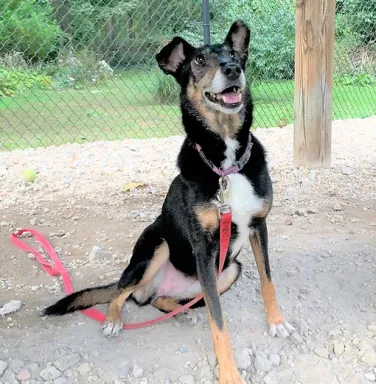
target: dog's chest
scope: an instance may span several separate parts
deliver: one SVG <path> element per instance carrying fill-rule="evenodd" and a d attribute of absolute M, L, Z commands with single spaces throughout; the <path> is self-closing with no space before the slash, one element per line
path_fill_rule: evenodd
<path fill-rule="evenodd" d="M 228 201 L 232 214 L 232 220 L 237 226 L 238 235 L 231 246 L 233 256 L 238 253 L 244 243 L 248 238 L 250 234 L 250 230 L 249 225 L 253 216 L 257 215 L 263 208 L 263 199 L 258 196 L 255 192 L 251 182 L 247 177 L 239 173 L 227 175 L 230 183 L 230 196 Z M 239 143 L 233 139 L 226 139 L 226 144 L 227 148 L 225 154 L 226 158 L 223 163 L 223 168 L 227 168 L 234 164 L 235 160 L 235 154 Z"/>

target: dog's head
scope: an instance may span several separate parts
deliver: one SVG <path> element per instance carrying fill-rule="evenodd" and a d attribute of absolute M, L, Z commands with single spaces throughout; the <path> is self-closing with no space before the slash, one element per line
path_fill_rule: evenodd
<path fill-rule="evenodd" d="M 177 81 L 183 89 L 182 95 L 189 100 L 193 106 L 202 113 L 209 112 L 221 112 L 225 114 L 238 114 L 244 107 L 246 91 L 245 67 L 248 56 L 248 49 L 250 38 L 250 30 L 244 22 L 236 21 L 232 25 L 223 43 L 196 48 L 180 37 L 176 37 L 156 55 L 156 59 L 161 69 L 167 74 L 174 76 Z"/>

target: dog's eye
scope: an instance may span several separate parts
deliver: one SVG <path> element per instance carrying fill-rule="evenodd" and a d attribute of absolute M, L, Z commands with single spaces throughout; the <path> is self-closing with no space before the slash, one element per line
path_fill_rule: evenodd
<path fill-rule="evenodd" d="M 230 57 L 231 59 L 235 59 L 237 56 L 234 50 L 231 50 L 230 53 Z"/>
<path fill-rule="evenodd" d="M 194 61 L 195 61 L 195 63 L 201 66 L 204 66 L 206 63 L 206 61 L 203 55 L 202 54 L 198 54 L 200 55 L 197 55 Z"/>

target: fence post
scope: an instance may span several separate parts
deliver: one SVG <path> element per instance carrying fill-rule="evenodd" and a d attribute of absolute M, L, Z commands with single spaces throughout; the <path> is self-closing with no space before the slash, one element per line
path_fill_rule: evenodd
<path fill-rule="evenodd" d="M 295 63 L 295 90 L 294 113 L 294 163 L 299 166 L 312 167 L 330 167 L 331 163 L 332 98 L 334 42 L 335 0 L 296 0 L 296 40 Z"/>
<path fill-rule="evenodd" d="M 204 44 L 209 46 L 210 42 L 210 15 L 209 0 L 202 0 L 202 12 L 203 22 Z"/>

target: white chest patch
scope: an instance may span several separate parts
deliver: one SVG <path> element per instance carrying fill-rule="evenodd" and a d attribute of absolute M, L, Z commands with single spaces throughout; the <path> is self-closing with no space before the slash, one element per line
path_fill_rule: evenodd
<path fill-rule="evenodd" d="M 231 247 L 232 255 L 236 255 L 248 239 L 250 234 L 249 224 L 253 216 L 254 216 L 263 209 L 263 199 L 257 196 L 249 179 L 241 174 L 231 174 L 228 175 L 230 182 L 231 195 L 228 203 L 231 209 L 233 222 L 237 225 L 238 235 Z M 235 154 L 239 144 L 235 139 L 226 139 L 225 143 L 227 147 L 225 154 L 226 158 L 223 162 L 222 167 L 227 168 L 234 164 L 235 160 Z"/>

